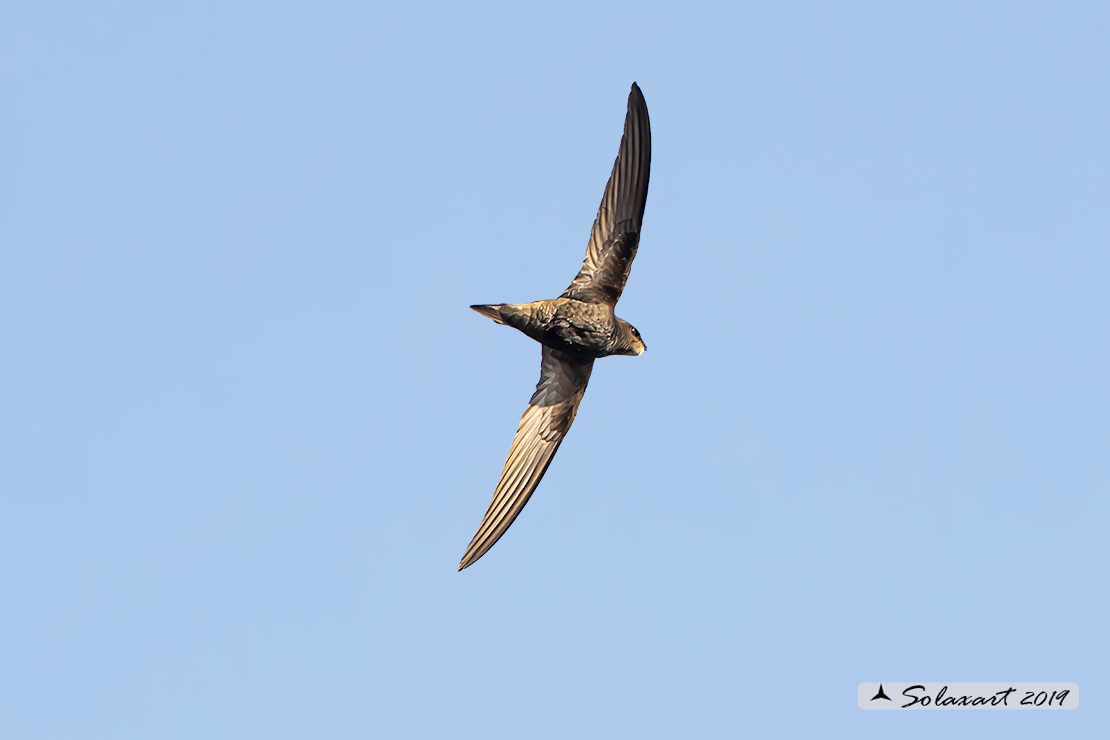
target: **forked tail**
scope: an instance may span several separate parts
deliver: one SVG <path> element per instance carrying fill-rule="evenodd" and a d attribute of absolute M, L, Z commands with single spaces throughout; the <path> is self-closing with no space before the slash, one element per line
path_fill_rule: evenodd
<path fill-rule="evenodd" d="M 472 305 L 471 308 L 477 312 L 491 319 L 500 324 L 505 324 L 501 314 L 500 310 L 502 305 Z"/>

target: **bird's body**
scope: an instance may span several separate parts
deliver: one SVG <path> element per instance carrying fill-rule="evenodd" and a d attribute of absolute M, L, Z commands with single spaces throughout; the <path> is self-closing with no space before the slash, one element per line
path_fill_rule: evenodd
<path fill-rule="evenodd" d="M 598 358 L 616 354 L 637 355 L 643 351 L 643 345 L 627 322 L 615 316 L 612 306 L 604 303 L 589 303 L 577 299 L 560 297 L 556 299 L 515 305 L 509 304 L 471 307 L 496 321 L 513 327 L 546 346 L 582 360 Z"/>
<path fill-rule="evenodd" d="M 637 250 L 649 179 L 651 142 L 647 108 L 638 86 L 634 82 L 628 101 L 624 136 L 592 230 L 583 267 L 561 297 L 522 304 L 472 305 L 473 309 L 499 323 L 515 328 L 542 344 L 541 377 L 518 428 L 490 506 L 459 565 L 459 571 L 474 563 L 502 536 L 530 498 L 571 425 L 588 382 L 595 359 L 611 355 L 640 355 L 646 348 L 637 330 L 613 312 L 622 292 Z"/>

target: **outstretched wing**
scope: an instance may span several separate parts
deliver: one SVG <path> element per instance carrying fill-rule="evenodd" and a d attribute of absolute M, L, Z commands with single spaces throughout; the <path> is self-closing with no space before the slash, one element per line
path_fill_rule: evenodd
<path fill-rule="evenodd" d="M 610 179 L 607 184 L 591 234 L 586 256 L 581 270 L 562 296 L 588 302 L 616 304 L 624 288 L 637 248 L 648 188 L 651 153 L 651 141 L 648 111 L 641 90 L 634 82 L 629 97 L 623 137 Z"/>
<path fill-rule="evenodd" d="M 557 350 L 543 346 L 541 377 L 520 423 L 490 505 L 480 526 L 459 564 L 460 571 L 477 561 L 504 533 L 518 516 L 539 483 L 572 423 L 592 370 L 593 360 L 577 361 Z"/>

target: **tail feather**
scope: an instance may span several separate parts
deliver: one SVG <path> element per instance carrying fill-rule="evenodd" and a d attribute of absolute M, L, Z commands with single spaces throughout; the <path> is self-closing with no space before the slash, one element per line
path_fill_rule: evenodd
<path fill-rule="evenodd" d="M 499 324 L 504 324 L 504 322 L 500 312 L 502 305 L 472 305 L 471 308 L 477 312 L 492 319 Z"/>

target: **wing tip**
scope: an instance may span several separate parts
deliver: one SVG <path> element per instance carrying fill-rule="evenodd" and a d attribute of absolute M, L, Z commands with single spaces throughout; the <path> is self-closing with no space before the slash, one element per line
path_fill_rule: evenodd
<path fill-rule="evenodd" d="M 468 549 L 459 563 L 457 568 L 457 572 L 460 572 L 469 567 L 479 560 L 485 553 L 484 551 L 476 555 L 468 548 Z"/>

